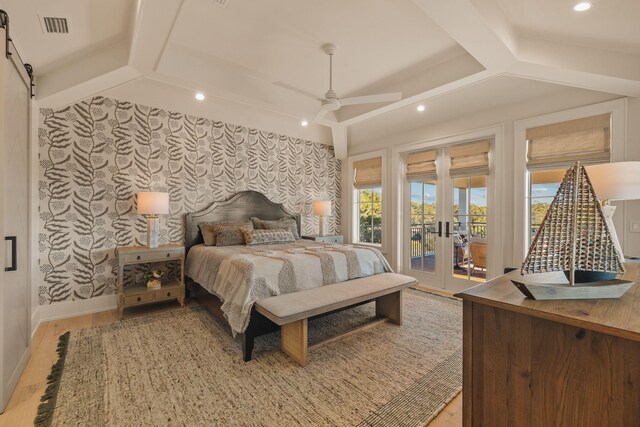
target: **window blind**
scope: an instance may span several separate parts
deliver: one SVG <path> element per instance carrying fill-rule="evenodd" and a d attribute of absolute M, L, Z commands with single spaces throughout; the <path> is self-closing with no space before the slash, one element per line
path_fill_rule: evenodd
<path fill-rule="evenodd" d="M 489 153 L 491 146 L 491 140 L 482 140 L 480 141 L 463 144 L 451 147 L 447 149 L 447 153 L 450 159 L 450 166 L 449 170 L 451 178 L 476 175 L 489 175 Z"/>
<path fill-rule="evenodd" d="M 611 142 L 610 131 L 611 113 L 568 121 L 527 129 L 526 133 L 527 141 L 527 167 L 530 169 L 555 167 L 560 168 L 568 168 L 578 160 L 584 163 L 601 163 L 610 161 L 610 148 Z"/>
<path fill-rule="evenodd" d="M 425 150 L 418 152 L 412 153 L 407 156 L 406 163 L 406 177 L 409 182 L 420 182 L 437 179 L 436 168 L 436 150 Z"/>
<path fill-rule="evenodd" d="M 353 162 L 354 174 L 354 180 L 353 184 L 355 189 L 368 189 L 382 186 L 382 158 L 379 157 L 372 158 Z"/>

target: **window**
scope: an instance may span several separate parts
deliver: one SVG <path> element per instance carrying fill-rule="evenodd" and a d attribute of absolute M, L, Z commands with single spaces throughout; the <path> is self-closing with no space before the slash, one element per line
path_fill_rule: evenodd
<path fill-rule="evenodd" d="M 436 168 L 437 150 L 433 149 L 428 149 L 408 154 L 406 160 L 406 177 L 410 187 L 410 230 L 411 240 L 410 246 L 411 268 L 428 272 L 435 273 L 436 240 L 437 232 L 436 204 L 437 184 L 437 172 Z"/>
<path fill-rule="evenodd" d="M 358 218 L 358 241 L 362 243 L 382 244 L 382 191 L 381 186 L 369 189 L 361 189 L 357 191 L 357 208 L 359 213 Z"/>
<path fill-rule="evenodd" d="M 353 162 L 354 175 L 353 178 L 354 194 L 355 232 L 354 239 L 359 243 L 365 243 L 381 245 L 382 243 L 382 157 L 375 157 Z"/>
<path fill-rule="evenodd" d="M 453 213 L 454 237 L 458 235 L 464 236 L 465 240 L 472 238 L 480 238 L 485 239 L 487 235 L 487 176 L 473 176 L 453 179 Z"/>
<path fill-rule="evenodd" d="M 594 164 L 608 162 L 610 158 L 611 144 L 611 134 L 610 129 L 611 113 L 594 116 L 526 129 L 527 145 L 527 167 L 530 172 L 527 199 L 529 214 L 528 220 L 529 240 L 530 242 L 538 230 L 568 168 L 577 161 L 588 164 Z"/>
<path fill-rule="evenodd" d="M 530 179 L 528 195 L 530 238 L 532 239 L 540 226 L 565 174 L 565 169 L 555 170 L 535 171 L 530 174 Z"/>
<path fill-rule="evenodd" d="M 436 272 L 437 216 L 437 206 L 436 202 L 437 186 L 436 179 L 420 182 L 410 182 L 410 245 L 411 269 L 434 273 Z"/>

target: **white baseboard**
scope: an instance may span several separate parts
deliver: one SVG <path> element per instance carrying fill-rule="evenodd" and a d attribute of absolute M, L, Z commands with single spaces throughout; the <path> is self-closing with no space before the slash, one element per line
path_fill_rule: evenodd
<path fill-rule="evenodd" d="M 110 310 L 117 308 L 117 295 L 107 295 L 93 298 L 86 300 L 81 300 L 61 302 L 48 305 L 43 305 L 39 306 L 37 312 L 39 318 L 38 323 L 72 317 Z"/>
<path fill-rule="evenodd" d="M 29 345 L 25 350 L 20 359 L 13 373 L 4 386 L 5 390 L 9 390 L 8 395 L 4 394 L 5 401 L 0 402 L 0 414 L 4 411 L 5 407 L 9 400 L 13 391 L 15 388 L 30 358 L 31 352 L 31 348 Z"/>

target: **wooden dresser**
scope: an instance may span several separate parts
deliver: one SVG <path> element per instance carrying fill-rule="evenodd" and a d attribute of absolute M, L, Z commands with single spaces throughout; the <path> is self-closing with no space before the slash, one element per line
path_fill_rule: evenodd
<path fill-rule="evenodd" d="M 565 426 L 640 426 L 640 283 L 640 263 L 627 263 L 625 278 L 636 282 L 622 298 L 617 300 L 545 301 L 526 300 L 508 278 L 520 275 L 515 271 L 456 295 L 464 299 L 464 338 L 463 399 L 464 426 L 560 427 Z"/>

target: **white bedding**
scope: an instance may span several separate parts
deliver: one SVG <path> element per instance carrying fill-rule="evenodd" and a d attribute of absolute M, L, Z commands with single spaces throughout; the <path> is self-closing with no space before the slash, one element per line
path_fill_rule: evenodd
<path fill-rule="evenodd" d="M 189 251 L 186 261 L 185 274 L 222 300 L 222 308 L 234 334 L 244 332 L 249 323 L 250 312 L 255 301 L 268 297 L 302 290 L 392 271 L 384 256 L 375 248 L 348 245 L 320 244 L 312 241 L 300 240 L 295 243 L 277 245 L 220 247 L 199 245 L 193 246 Z"/>

